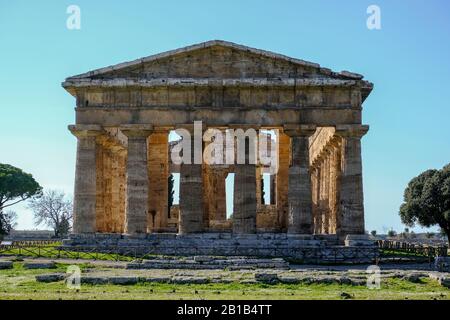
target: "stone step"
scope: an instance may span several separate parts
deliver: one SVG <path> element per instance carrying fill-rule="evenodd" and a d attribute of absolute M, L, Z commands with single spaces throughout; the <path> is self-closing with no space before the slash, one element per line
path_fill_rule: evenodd
<path fill-rule="evenodd" d="M 0 261 L 0 269 L 12 269 L 13 267 L 13 262 L 11 261 Z"/>
<path fill-rule="evenodd" d="M 52 269 L 56 268 L 56 263 L 54 262 L 27 262 L 23 265 L 25 269 Z"/>
<path fill-rule="evenodd" d="M 200 256 L 195 256 L 195 257 L 168 259 L 159 259 L 145 260 L 141 262 L 136 262 L 128 263 L 126 267 L 128 269 L 220 269 L 229 268 L 230 270 L 249 269 L 289 269 L 289 263 L 280 258 L 268 259 L 260 259 L 252 258 L 234 257 L 226 258 L 222 257 Z"/>

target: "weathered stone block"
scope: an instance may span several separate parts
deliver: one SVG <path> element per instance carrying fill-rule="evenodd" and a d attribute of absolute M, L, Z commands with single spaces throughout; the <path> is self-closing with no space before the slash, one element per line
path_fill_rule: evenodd
<path fill-rule="evenodd" d="M 12 269 L 13 267 L 13 262 L 11 261 L 0 261 L 0 269 Z"/>
<path fill-rule="evenodd" d="M 82 284 L 100 285 L 109 283 L 108 282 L 108 278 L 107 277 L 95 276 L 82 276 L 81 279 L 80 278 Z"/>
<path fill-rule="evenodd" d="M 171 283 L 178 284 L 205 284 L 209 282 L 208 278 L 202 277 L 194 277 L 180 276 L 176 276 L 171 279 Z"/>
<path fill-rule="evenodd" d="M 346 246 L 373 246 L 371 247 L 376 246 L 376 244 L 375 240 L 370 239 L 370 236 L 365 234 L 357 235 L 352 234 L 346 236 L 345 243 Z"/>
<path fill-rule="evenodd" d="M 143 281 L 147 282 L 152 283 L 169 283 L 171 279 L 170 277 L 148 277 Z"/>
<path fill-rule="evenodd" d="M 293 277 L 280 277 L 279 280 L 281 283 L 290 284 L 296 284 L 300 283 L 300 279 Z"/>
<path fill-rule="evenodd" d="M 23 265 L 25 269 L 51 269 L 56 268 L 56 266 L 55 262 L 28 262 Z"/>
<path fill-rule="evenodd" d="M 278 275 L 273 273 L 256 273 L 255 276 L 255 280 L 259 282 L 265 283 L 272 284 L 278 283 L 280 280 L 278 277 Z"/>
<path fill-rule="evenodd" d="M 450 288 L 450 277 L 440 277 L 438 281 L 440 285 L 441 285 L 447 288 Z"/>
<path fill-rule="evenodd" d="M 440 272 L 450 272 L 450 257 L 437 257 L 436 256 L 434 265 L 436 270 Z"/>
<path fill-rule="evenodd" d="M 52 274 L 47 274 L 37 275 L 35 276 L 36 280 L 36 281 L 41 282 L 49 283 L 50 282 L 56 282 L 64 280 L 67 276 L 66 274 L 60 273 L 56 273 Z"/>
<path fill-rule="evenodd" d="M 214 261 L 214 257 L 208 256 L 195 256 L 193 259 L 194 261 L 199 263 L 212 262 Z"/>
<path fill-rule="evenodd" d="M 115 277 L 109 277 L 108 280 L 111 284 L 118 285 L 132 285 L 136 284 L 139 280 L 139 278 L 134 276 L 119 276 Z"/>

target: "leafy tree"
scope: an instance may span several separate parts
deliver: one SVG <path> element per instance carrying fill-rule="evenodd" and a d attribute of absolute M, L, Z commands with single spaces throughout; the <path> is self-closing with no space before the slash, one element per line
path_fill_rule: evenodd
<path fill-rule="evenodd" d="M 36 182 L 32 175 L 24 172 L 20 169 L 10 165 L 0 163 L 0 236 L 9 233 L 11 227 L 8 223 L 10 217 L 6 217 L 4 213 L 4 209 L 31 198 L 40 196 L 43 188 Z"/>
<path fill-rule="evenodd" d="M 417 223 L 422 226 L 427 227 L 438 225 L 445 233 L 450 243 L 450 163 L 440 170 L 427 170 L 411 180 L 404 192 L 404 203 L 401 205 L 399 213 L 403 223 L 411 227 Z"/>
<path fill-rule="evenodd" d="M 370 233 L 371 235 L 375 237 L 377 235 L 377 231 L 376 230 L 372 230 Z"/>
<path fill-rule="evenodd" d="M 395 231 L 392 229 L 388 231 L 387 235 L 390 237 L 395 237 L 397 235 L 396 231 Z"/>
<path fill-rule="evenodd" d="M 72 218 L 73 206 L 71 200 L 66 200 L 64 192 L 60 192 L 55 190 L 49 190 L 44 193 L 42 197 L 31 200 L 29 206 L 34 214 L 35 225 L 43 224 L 53 229 L 56 237 L 61 237 L 66 235 L 70 232 Z"/>
<path fill-rule="evenodd" d="M 400 238 L 403 239 L 408 239 L 408 238 L 410 234 L 409 228 L 405 228 L 403 232 L 401 233 L 400 234 Z"/>
<path fill-rule="evenodd" d="M 0 240 L 5 235 L 10 234 L 11 230 L 15 228 L 17 224 L 17 213 L 13 211 L 10 210 L 5 212 L 1 215 L 0 216 L 0 225 L 1 229 L 5 232 L 2 234 L 0 234 Z"/>

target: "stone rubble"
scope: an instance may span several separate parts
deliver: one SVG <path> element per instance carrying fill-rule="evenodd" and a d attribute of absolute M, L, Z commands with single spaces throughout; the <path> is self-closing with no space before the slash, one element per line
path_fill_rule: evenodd
<path fill-rule="evenodd" d="M 450 272 L 450 257 L 444 257 L 440 256 L 435 258 L 435 269 L 440 272 Z"/>
<path fill-rule="evenodd" d="M 13 267 L 13 262 L 11 261 L 0 261 L 0 269 L 12 269 Z"/>
<path fill-rule="evenodd" d="M 56 266 L 55 262 L 26 262 L 28 263 L 24 263 L 23 265 L 25 269 L 52 269 L 56 268 Z"/>
<path fill-rule="evenodd" d="M 62 273 L 55 273 L 51 274 L 47 274 L 37 275 L 35 277 L 37 282 L 42 282 L 46 283 L 55 282 L 61 281 L 65 279 L 67 275 Z"/>
<path fill-rule="evenodd" d="M 259 283 L 271 285 L 280 284 L 333 284 L 359 286 L 363 286 L 367 284 L 368 275 L 365 269 L 357 270 L 352 269 L 339 271 L 335 270 L 315 269 L 302 270 L 298 269 L 273 269 L 269 270 L 265 269 L 243 270 L 238 271 L 214 269 L 153 269 L 123 269 L 105 269 L 94 271 L 88 269 L 83 271 L 81 279 L 81 284 L 101 285 L 105 284 L 124 285 L 133 285 L 139 283 L 195 284 L 220 283 L 224 284 L 228 283 L 255 284 Z M 425 279 L 429 278 L 446 287 L 450 287 L 450 273 L 431 271 L 409 270 L 393 269 L 380 271 L 381 282 L 394 278 L 420 284 Z M 62 273 L 36 275 L 36 282 L 55 282 L 64 280 L 68 275 Z M 199 259 L 211 263 L 214 259 Z"/>

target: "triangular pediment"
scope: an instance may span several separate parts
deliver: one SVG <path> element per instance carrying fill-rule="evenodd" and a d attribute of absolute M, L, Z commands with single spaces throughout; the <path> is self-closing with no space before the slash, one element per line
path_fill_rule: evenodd
<path fill-rule="evenodd" d="M 339 73 L 323 68 L 318 64 L 285 56 L 280 54 L 248 47 L 226 41 L 214 40 L 166 52 L 123 63 L 108 67 L 95 70 L 82 74 L 67 78 L 66 81 L 88 80 L 133 79 L 141 79 L 148 80 L 165 78 L 218 79 L 231 79 L 280 78 L 284 79 L 295 78 L 305 78 L 309 79 L 320 78 L 351 80 L 358 80 L 363 79 L 361 75 L 344 71 Z"/>

